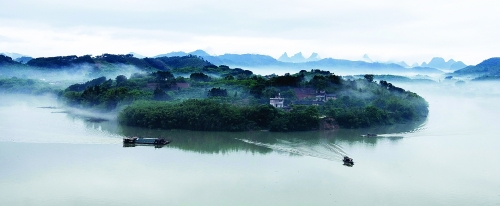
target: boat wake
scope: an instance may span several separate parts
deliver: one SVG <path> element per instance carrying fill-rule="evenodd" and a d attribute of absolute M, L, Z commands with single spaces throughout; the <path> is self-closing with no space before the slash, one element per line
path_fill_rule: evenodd
<path fill-rule="evenodd" d="M 313 157 L 333 161 L 341 161 L 344 156 L 347 156 L 346 152 L 342 148 L 342 147 L 333 143 L 327 142 L 326 140 L 318 142 L 317 144 L 313 144 L 309 142 L 303 141 L 292 141 L 282 140 L 278 139 L 276 143 L 271 144 L 245 139 L 240 139 L 236 139 L 246 143 L 268 148 L 278 152 L 283 152 L 292 154 L 296 155 Z"/>
<path fill-rule="evenodd" d="M 426 125 L 424 124 L 420 126 L 411 130 L 402 132 L 385 134 L 377 134 L 377 137 L 396 138 L 411 137 L 420 135 L 421 133 L 426 131 L 427 129 Z"/>

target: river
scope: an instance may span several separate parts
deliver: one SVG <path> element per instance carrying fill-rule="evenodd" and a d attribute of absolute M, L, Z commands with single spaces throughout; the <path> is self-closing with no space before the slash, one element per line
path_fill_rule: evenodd
<path fill-rule="evenodd" d="M 321 131 L 290 133 L 273 133 L 261 131 L 235 133 L 151 130 L 119 126 L 110 116 L 102 116 L 110 121 L 91 119 L 84 113 L 69 112 L 52 97 L 38 97 L 3 95 L 0 104 L 0 205 L 500 205 L 500 140 L 499 136 L 500 96 L 494 90 L 479 94 L 477 90 L 436 88 L 406 85 L 428 100 L 430 113 L 426 120 L 410 124 L 355 130 Z M 123 147 L 121 141 L 123 137 L 136 135 L 171 139 L 172 143 L 161 148 L 147 146 Z M 344 166 L 341 160 L 343 155 L 348 155 L 356 161 L 353 167 Z M 367 133 L 379 133 L 379 137 L 360 137 Z"/>

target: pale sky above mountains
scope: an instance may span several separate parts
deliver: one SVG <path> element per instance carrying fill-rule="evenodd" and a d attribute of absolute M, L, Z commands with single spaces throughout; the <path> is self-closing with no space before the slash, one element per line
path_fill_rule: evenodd
<path fill-rule="evenodd" d="M 322 57 L 359 60 L 367 53 L 374 61 L 405 61 L 409 63 L 428 61 L 435 56 L 462 61 L 467 64 L 476 64 L 487 58 L 498 56 L 500 45 L 500 28 L 498 24 L 500 4 L 495 1 L 446 0 L 438 1 L 433 0 L 407 1 L 377 0 L 372 1 L 322 0 L 294 1 L 286 0 L 257 0 L 249 1 L 227 0 L 209 1 L 187 0 L 180 1 L 162 0 L 89 0 L 83 1 L 49 0 L 0 0 L 0 52 L 16 52 L 36 57 L 41 56 L 76 55 L 109 53 L 122 54 L 133 52 L 148 56 L 177 51 L 191 51 L 202 49 L 212 54 L 220 55 L 226 53 L 253 53 L 266 54 L 278 59 L 285 51 L 289 54 L 300 52 L 307 56 L 316 51 Z"/>

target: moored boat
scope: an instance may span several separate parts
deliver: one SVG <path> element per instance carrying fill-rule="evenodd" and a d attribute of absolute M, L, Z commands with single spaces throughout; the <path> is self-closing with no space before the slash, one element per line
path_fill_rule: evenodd
<path fill-rule="evenodd" d="M 127 137 L 123 138 L 123 143 L 126 144 L 142 144 L 159 145 L 165 145 L 170 143 L 170 141 L 163 138 L 150 138 L 132 137 Z"/>

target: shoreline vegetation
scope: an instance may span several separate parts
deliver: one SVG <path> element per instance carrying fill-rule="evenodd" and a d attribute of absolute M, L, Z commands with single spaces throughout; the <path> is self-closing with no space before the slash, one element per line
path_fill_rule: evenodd
<path fill-rule="evenodd" d="M 135 58 L 127 55 L 106 55 L 93 58 L 88 56 L 84 58 L 35 59 L 27 64 L 42 67 L 60 65 L 51 70 L 46 68 L 40 71 L 52 72 L 71 71 L 80 74 L 68 61 L 82 61 L 86 64 L 92 64 L 87 76 L 104 75 L 83 83 L 73 84 L 62 89 L 51 87 L 49 83 L 14 77 L 0 80 L 0 89 L 9 92 L 19 91 L 37 94 L 42 92 L 55 93 L 67 106 L 103 112 L 118 111 L 119 124 L 156 129 L 176 129 L 206 131 L 239 131 L 266 130 L 280 132 L 302 131 L 338 128 L 362 128 L 380 125 L 390 125 L 420 120 L 428 116 L 428 103 L 417 94 L 395 86 L 384 80 L 374 81 L 374 75 L 368 74 L 356 79 L 352 76 L 342 77 L 328 71 L 316 70 L 302 70 L 295 74 L 261 76 L 239 68 L 230 68 L 224 65 L 216 66 L 196 56 L 176 57 L 164 57 L 156 59 L 142 59 L 143 64 L 156 66 L 143 66 L 130 75 L 120 74 L 120 67 Z M 113 79 L 108 78 L 113 74 L 119 74 Z M 279 104 L 273 104 L 272 99 L 278 100 Z M 141 63 L 136 61 L 133 65 Z"/>
<path fill-rule="evenodd" d="M 180 103 L 176 103 L 152 101 L 138 101 L 121 111 L 118 118 L 120 123 L 131 126 L 145 127 L 155 129 L 177 129 L 201 131 L 246 131 L 267 129 L 270 131 L 280 132 L 295 131 L 305 131 L 318 129 L 319 125 L 318 109 L 314 106 L 295 106 L 288 112 L 274 107 L 268 104 L 249 106 L 243 106 L 233 105 L 215 100 L 207 99 L 191 99 Z"/>

